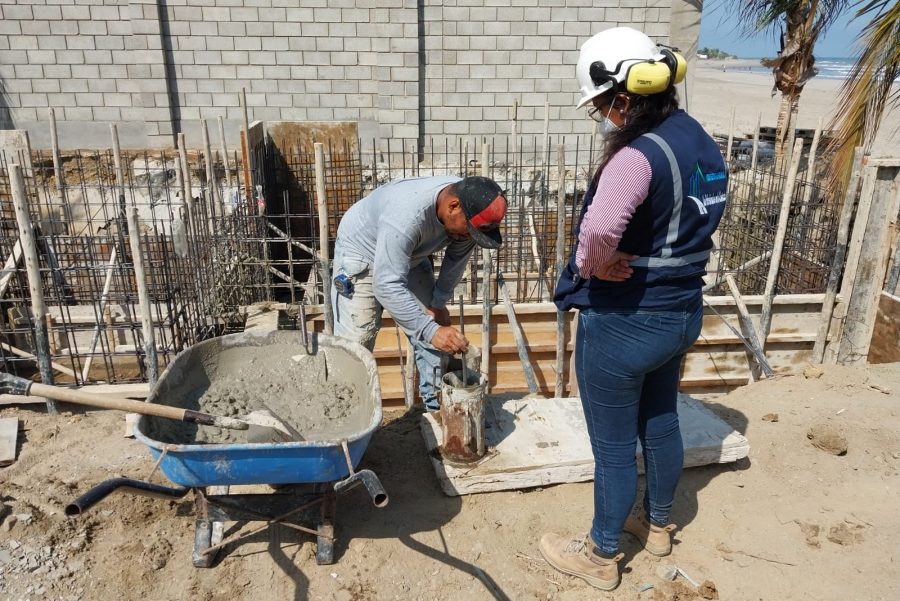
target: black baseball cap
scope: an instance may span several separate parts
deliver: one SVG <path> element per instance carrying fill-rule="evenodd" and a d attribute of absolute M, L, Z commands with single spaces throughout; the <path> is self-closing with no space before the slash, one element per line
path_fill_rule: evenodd
<path fill-rule="evenodd" d="M 454 185 L 454 191 L 466 216 L 468 229 L 470 234 L 478 246 L 489 249 L 498 249 L 502 242 L 502 237 L 500 231 L 500 225 L 507 212 L 507 201 L 500 186 L 490 178 L 479 176 L 465 177 Z"/>

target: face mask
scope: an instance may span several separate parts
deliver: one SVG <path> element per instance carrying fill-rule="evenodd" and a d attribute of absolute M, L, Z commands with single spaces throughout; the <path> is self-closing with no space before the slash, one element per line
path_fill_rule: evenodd
<path fill-rule="evenodd" d="M 619 128 L 609 117 L 610 114 L 613 108 L 614 102 L 610 104 L 609 109 L 607 113 L 604 117 L 601 123 L 599 128 L 602 135 L 606 136 L 618 130 Z"/>

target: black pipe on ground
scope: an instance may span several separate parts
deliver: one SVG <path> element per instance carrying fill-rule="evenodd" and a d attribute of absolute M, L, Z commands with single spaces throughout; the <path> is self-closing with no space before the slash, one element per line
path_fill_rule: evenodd
<path fill-rule="evenodd" d="M 180 499 L 186 495 L 190 488 L 172 488 L 134 479 L 124 478 L 114 478 L 100 483 L 92 488 L 65 507 L 65 515 L 69 517 L 75 517 L 86 511 L 110 494 L 119 490 L 142 496 L 165 499 Z"/>

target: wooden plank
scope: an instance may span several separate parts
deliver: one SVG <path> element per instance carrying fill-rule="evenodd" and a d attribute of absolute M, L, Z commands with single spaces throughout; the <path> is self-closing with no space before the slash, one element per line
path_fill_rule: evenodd
<path fill-rule="evenodd" d="M 443 463 L 438 452 L 441 442 L 441 427 L 431 414 L 423 414 L 420 425 L 436 474 L 444 493 L 451 496 L 481 492 L 518 489 L 567 482 L 580 482 L 593 480 L 594 463 L 580 401 L 576 398 L 555 398 L 551 399 L 492 399 L 486 408 L 486 446 L 490 449 L 484 459 L 472 465 L 458 466 Z M 731 462 L 746 457 L 749 452 L 749 442 L 697 400 L 685 395 L 679 395 L 679 413 L 685 450 L 684 467 Z M 638 469 L 642 472 L 641 450 L 638 444 Z"/>
<path fill-rule="evenodd" d="M 860 363 L 866 360 L 873 331 L 879 296 L 882 288 L 890 254 L 892 223 L 896 222 L 900 197 L 900 167 L 877 167 L 873 178 L 872 196 L 868 222 L 860 250 L 856 277 L 854 281 L 852 294 L 848 301 L 848 308 L 837 356 L 837 362 L 844 364 Z"/>
<path fill-rule="evenodd" d="M 900 297 L 882 291 L 876 316 L 868 357 L 869 363 L 887 363 L 900 361 Z"/>
<path fill-rule="evenodd" d="M 0 467 L 6 466 L 12 463 L 16 460 L 16 456 L 18 432 L 18 418 L 12 417 L 10 418 L 0 418 Z"/>

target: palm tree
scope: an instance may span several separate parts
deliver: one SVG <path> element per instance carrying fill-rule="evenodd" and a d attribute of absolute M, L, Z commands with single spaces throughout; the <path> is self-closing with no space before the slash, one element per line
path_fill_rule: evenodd
<path fill-rule="evenodd" d="M 833 153 L 828 175 L 829 189 L 840 198 L 847 185 L 852 165 L 852 159 L 855 147 L 860 146 L 867 150 L 871 147 L 886 107 L 890 104 L 896 106 L 900 105 L 900 86 L 894 86 L 900 74 L 900 4 L 893 0 L 856 0 L 852 6 L 858 7 L 855 18 L 871 17 L 870 21 L 859 35 L 858 42 L 862 51 L 849 77 L 842 86 L 840 106 L 828 126 L 835 132 L 828 147 Z"/>
<path fill-rule="evenodd" d="M 765 31 L 781 31 L 781 48 L 777 57 L 762 60 L 763 65 L 772 68 L 775 79 L 772 95 L 779 90 L 782 96 L 776 131 L 776 165 L 782 170 L 784 160 L 792 142 L 790 138 L 798 107 L 800 95 L 805 85 L 815 74 L 813 50 L 818 37 L 828 29 L 847 6 L 850 0 L 742 0 L 738 10 L 744 32 L 749 35 Z"/>

